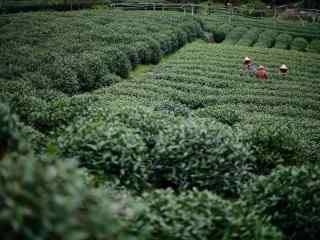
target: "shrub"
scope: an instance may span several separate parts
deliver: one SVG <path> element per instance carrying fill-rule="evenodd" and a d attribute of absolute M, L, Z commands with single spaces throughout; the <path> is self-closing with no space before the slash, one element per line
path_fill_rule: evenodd
<path fill-rule="evenodd" d="M 233 26 L 229 24 L 224 24 L 222 25 L 216 29 L 213 33 L 215 41 L 215 42 L 219 43 L 223 41 L 228 33 L 233 29 Z"/>
<path fill-rule="evenodd" d="M 214 38 L 215 42 L 220 43 L 225 40 L 226 36 L 227 35 L 223 32 L 217 31 L 215 31 L 213 37 L 214 35 Z"/>
<path fill-rule="evenodd" d="M 186 106 L 182 104 L 172 102 L 168 102 L 163 102 L 162 103 L 155 106 L 155 111 L 160 111 L 168 113 L 172 113 L 177 116 L 183 116 L 187 117 L 190 116 L 191 112 L 191 110 Z"/>
<path fill-rule="evenodd" d="M 182 240 L 203 239 L 223 239 L 227 240 L 236 239 L 254 239 L 261 240 L 266 239 L 270 240 L 282 239 L 281 235 L 277 230 L 264 220 L 259 217 L 254 211 L 242 209 L 238 206 L 222 199 L 215 195 L 208 192 L 187 191 L 177 195 L 171 190 L 160 190 L 144 194 L 143 198 L 147 206 L 147 210 L 140 220 L 141 225 L 150 224 L 151 226 L 152 239 L 178 239 Z"/>
<path fill-rule="evenodd" d="M 120 185 L 132 188 L 132 189 L 139 190 L 147 184 L 148 169 L 145 160 L 145 156 L 147 151 L 146 146 L 141 136 L 131 129 L 119 123 L 111 123 L 107 124 L 101 121 L 96 122 L 90 121 L 77 125 L 78 129 L 70 128 L 67 130 L 67 134 L 59 142 L 60 147 L 67 156 L 75 156 L 79 157 L 81 165 L 86 167 L 98 173 L 102 171 L 110 179 L 115 182 L 119 182 Z"/>
<path fill-rule="evenodd" d="M 151 150 L 152 168 L 152 181 L 155 186 L 163 188 L 170 187 L 177 189 L 191 189 L 195 187 L 199 189 L 207 189 L 226 196 L 232 197 L 237 195 L 239 190 L 239 183 L 244 182 L 251 178 L 252 167 L 254 160 L 251 156 L 247 146 L 241 143 L 233 133 L 231 129 L 211 121 L 186 119 L 174 124 L 172 124 L 159 133 L 154 149 Z"/>
<path fill-rule="evenodd" d="M 320 53 L 320 40 L 312 40 L 308 47 L 308 52 L 311 52 Z"/>
<path fill-rule="evenodd" d="M 8 106 L 0 102 L 0 162 L 4 155 L 7 151 L 13 149 L 11 148 L 16 148 L 17 143 L 19 135 L 18 130 L 17 121 L 17 117 L 11 113 L 11 112 Z"/>
<path fill-rule="evenodd" d="M 146 63 L 157 64 L 160 62 L 161 57 L 161 53 L 160 44 L 155 40 L 151 38 L 148 38 L 146 42 L 147 46 L 149 47 L 148 51 L 150 51 L 150 58 L 148 62 Z"/>
<path fill-rule="evenodd" d="M 237 123 L 241 121 L 241 117 L 240 113 L 232 108 L 227 108 L 223 107 L 225 108 L 215 108 L 212 113 L 214 118 L 215 118 L 222 123 L 227 125 L 232 126 Z"/>
<path fill-rule="evenodd" d="M 137 236 L 132 231 L 131 222 L 136 218 L 138 211 L 137 205 L 125 199 L 113 199 L 109 194 L 105 193 L 101 190 L 94 190 L 88 187 L 85 181 L 82 173 L 77 170 L 77 166 L 71 161 L 64 161 L 52 159 L 47 157 L 40 160 L 31 155 L 20 156 L 15 154 L 10 154 L 0 162 L 0 176 L 1 180 L 0 185 L 1 190 L 0 197 L 0 223 L 1 237 L 5 240 L 22 238 L 23 239 L 64 239 L 68 240 L 111 239 L 141 239 L 142 236 Z"/>
<path fill-rule="evenodd" d="M 127 55 L 130 61 L 132 68 L 135 68 L 139 63 L 140 65 L 140 59 L 138 54 L 134 46 L 128 45 L 118 45 L 117 48 L 118 48 L 124 53 Z"/>
<path fill-rule="evenodd" d="M 131 65 L 129 57 L 124 53 L 115 47 L 110 47 L 108 48 L 104 48 L 100 49 L 101 53 L 100 54 L 104 55 L 103 62 L 104 60 L 105 64 L 109 66 L 110 73 L 114 73 L 126 79 L 129 75 L 129 71 L 131 70 Z M 141 61 L 142 63 L 143 61 L 143 57 L 141 56 L 140 55 L 138 50 L 139 57 Z"/>
<path fill-rule="evenodd" d="M 320 232 L 319 228 L 320 220 L 320 206 L 319 202 L 320 196 L 320 168 L 317 166 L 303 166 L 301 167 L 292 167 L 288 168 L 280 167 L 268 176 L 264 177 L 259 177 L 250 184 L 242 194 L 242 198 L 246 201 L 248 207 L 255 206 L 255 209 L 261 214 L 270 217 L 272 223 L 284 232 L 288 239 L 298 240 L 307 239 L 314 240 L 318 239 Z"/>
<path fill-rule="evenodd" d="M 251 28 L 250 30 L 246 32 L 236 44 L 238 45 L 245 46 L 252 46 L 257 40 L 261 31 L 259 28 Z"/>
<path fill-rule="evenodd" d="M 259 35 L 258 41 L 254 44 L 254 47 L 269 48 L 270 48 L 274 45 L 275 41 L 275 39 L 278 34 L 276 31 L 272 30 L 267 30 L 263 32 Z"/>
<path fill-rule="evenodd" d="M 268 174 L 278 165 L 288 165 L 286 166 L 294 165 L 299 163 L 302 150 L 301 147 L 302 146 L 294 130 L 289 126 L 277 124 L 270 125 L 262 124 L 257 124 L 254 126 L 247 126 L 241 129 L 244 134 L 243 140 L 248 143 L 256 160 L 255 165 L 256 168 L 255 173 L 258 175 Z"/>
<path fill-rule="evenodd" d="M 48 78 L 52 79 L 52 84 L 54 88 L 68 94 L 77 94 L 80 90 L 80 84 L 77 77 L 77 70 L 73 63 L 77 62 L 76 57 L 68 55 L 62 56 L 56 53 L 50 55 L 53 55 L 48 57 L 54 59 L 48 63 L 44 63 L 41 67 L 41 72 L 47 76 Z"/>
<path fill-rule="evenodd" d="M 291 35 L 284 33 L 277 35 L 276 42 L 274 48 L 283 49 L 289 49 L 291 43 L 293 38 L 292 37 Z"/>
<path fill-rule="evenodd" d="M 291 49 L 299 51 L 305 51 L 308 45 L 308 44 L 307 40 L 301 37 L 298 37 L 294 39 L 291 45 Z"/>
<path fill-rule="evenodd" d="M 239 189 L 239 184 L 251 179 L 254 161 L 246 144 L 242 144 L 232 130 L 221 125 L 208 120 L 186 119 L 177 117 L 160 112 L 155 112 L 140 108 L 126 108 L 114 106 L 107 111 L 95 113 L 86 119 L 81 119 L 67 128 L 59 139 L 59 145 L 62 152 L 67 156 L 78 157 L 82 165 L 94 170 L 103 170 L 105 174 L 122 185 L 138 190 L 151 186 L 159 188 L 172 187 L 179 190 L 196 187 L 200 189 L 209 189 L 223 195 L 230 196 L 237 196 Z"/>
<path fill-rule="evenodd" d="M 232 30 L 232 31 L 228 33 L 224 42 L 227 43 L 232 44 L 236 44 L 244 34 L 245 33 L 246 33 L 248 29 L 244 27 L 237 27 Z"/>
<path fill-rule="evenodd" d="M 83 91 L 89 91 L 96 88 L 100 87 L 104 85 L 103 82 L 102 78 L 111 73 L 108 71 L 108 67 L 103 60 L 103 56 L 102 58 L 99 53 L 93 52 L 82 52 L 77 61 L 77 76 L 80 86 L 80 90 Z"/>

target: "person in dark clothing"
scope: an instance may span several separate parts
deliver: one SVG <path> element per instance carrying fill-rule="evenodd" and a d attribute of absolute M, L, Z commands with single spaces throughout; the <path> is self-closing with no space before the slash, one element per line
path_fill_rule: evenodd
<path fill-rule="evenodd" d="M 257 70 L 257 65 L 253 63 L 252 62 L 250 58 L 249 57 L 245 57 L 243 63 L 243 70 L 241 74 L 241 76 L 245 73 L 249 73 L 249 75 L 254 76 Z"/>

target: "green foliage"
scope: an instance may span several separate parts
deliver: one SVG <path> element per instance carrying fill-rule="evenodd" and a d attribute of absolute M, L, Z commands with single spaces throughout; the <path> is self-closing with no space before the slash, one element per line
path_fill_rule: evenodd
<path fill-rule="evenodd" d="M 148 193 L 143 195 L 143 199 L 146 203 L 147 207 L 147 211 L 140 220 L 144 224 L 151 224 L 152 239 L 178 239 L 182 240 L 201 239 L 223 239 L 227 240 L 236 239 L 253 239 L 262 240 L 267 239 L 271 240 L 282 239 L 281 234 L 266 221 L 258 216 L 254 211 L 241 208 L 240 205 L 230 203 L 209 192 L 187 191 L 180 194 L 176 194 L 171 190 L 160 190 Z"/>
<path fill-rule="evenodd" d="M 272 30 L 266 30 L 260 34 L 258 40 L 254 45 L 254 47 L 266 48 L 270 48 L 273 47 L 274 43 L 275 43 L 275 39 L 278 34 L 276 31 Z"/>
<path fill-rule="evenodd" d="M 19 136 L 18 129 L 18 124 L 16 116 L 12 114 L 8 106 L 2 103 L 0 103 L 0 161 L 2 160 L 1 159 L 8 150 L 15 149 L 16 147 Z"/>
<path fill-rule="evenodd" d="M 229 24 L 224 24 L 222 25 L 215 30 L 213 31 L 215 42 L 219 43 L 223 41 L 224 39 L 225 41 L 226 36 L 233 28 L 233 26 Z"/>
<path fill-rule="evenodd" d="M 319 234 L 320 214 L 319 202 L 320 184 L 320 170 L 318 166 L 303 166 L 301 167 L 295 167 L 287 168 L 281 167 L 271 173 L 270 176 L 262 177 L 258 177 L 251 185 L 247 186 L 247 189 L 242 193 L 242 197 L 246 202 L 249 207 L 255 206 L 255 208 L 260 214 L 271 218 L 271 222 L 285 233 L 288 239 L 300 240 L 305 239 L 309 239 L 313 240 L 318 239 Z"/>
<path fill-rule="evenodd" d="M 192 18 L 183 17 L 177 14 L 173 15 L 169 18 L 163 18 L 161 14 L 147 14 L 126 13 L 126 15 L 116 12 L 111 12 L 106 15 L 101 11 L 92 10 L 69 13 L 53 13 L 47 14 L 35 13 L 27 15 L 22 14 L 5 16 L 4 19 L 9 21 L 3 28 L 0 38 L 5 44 L 1 45 L 0 68 L 0 77 L 9 80 L 23 79 L 34 92 L 33 97 L 49 99 L 44 96 L 51 91 L 62 92 L 69 95 L 73 95 L 93 90 L 102 87 L 111 85 L 120 81 L 120 77 L 127 78 L 131 69 L 141 63 L 146 64 L 157 64 L 163 54 L 171 53 L 184 45 L 187 41 L 191 41 L 199 37 L 202 32 L 199 22 Z"/>
<path fill-rule="evenodd" d="M 307 49 L 308 52 L 320 53 L 320 40 L 312 40 Z"/>
<path fill-rule="evenodd" d="M 283 49 L 289 49 L 291 43 L 293 38 L 292 37 L 291 35 L 284 33 L 277 35 L 276 42 L 274 48 Z"/>
<path fill-rule="evenodd" d="M 253 27 L 254 28 L 249 29 L 240 39 L 236 44 L 236 45 L 247 46 L 252 46 L 258 39 L 259 35 L 261 31 L 261 29 Z"/>
<path fill-rule="evenodd" d="M 256 170 L 256 174 L 261 175 L 268 174 L 278 165 L 283 165 L 292 166 L 301 163 L 301 161 L 299 158 L 302 151 L 302 145 L 294 131 L 290 126 L 275 123 L 271 125 L 263 124 L 256 124 L 253 126 L 245 126 L 241 132 L 244 133 L 244 141 L 248 143 L 256 160 L 255 164 Z"/>
<path fill-rule="evenodd" d="M 225 43 L 231 44 L 233 45 L 237 43 L 240 39 L 247 31 L 248 29 L 245 27 L 235 27 L 232 31 L 228 33 L 224 42 Z"/>
<path fill-rule="evenodd" d="M 306 51 L 306 49 L 308 45 L 308 44 L 307 40 L 301 37 L 297 37 L 299 38 L 295 38 L 292 43 L 291 45 L 291 49 L 299 51 Z"/>
<path fill-rule="evenodd" d="M 247 181 L 251 176 L 252 164 L 253 160 L 248 150 L 247 146 L 238 141 L 237 137 L 233 134 L 231 130 L 222 126 L 222 125 L 202 120 L 185 120 L 180 123 L 171 125 L 160 133 L 152 153 L 153 164 L 152 168 L 153 174 L 152 178 L 155 185 L 162 188 L 169 187 L 177 189 L 190 189 L 194 187 L 201 189 L 209 189 L 219 194 L 231 196 L 237 195 L 238 191 L 238 183 Z"/>
<path fill-rule="evenodd" d="M 171 115 L 134 108 L 124 108 L 120 110 L 113 109 L 107 115 L 81 120 L 67 128 L 59 141 L 59 146 L 64 154 L 79 158 L 82 165 L 96 171 L 103 170 L 106 175 L 122 185 L 138 190 L 151 186 L 159 188 L 172 187 L 176 189 L 190 189 L 194 187 L 201 189 L 209 189 L 223 195 L 236 196 L 239 191 L 239 184 L 248 180 L 252 175 L 254 160 L 251 156 L 247 146 L 241 143 L 232 130 L 220 124 L 204 120 L 177 118 Z"/>
<path fill-rule="evenodd" d="M 125 199 L 120 199 L 114 200 L 107 194 L 102 191 L 94 191 L 87 186 L 81 173 L 77 170 L 77 166 L 70 161 L 66 162 L 59 160 L 52 161 L 48 158 L 40 160 L 31 155 L 20 156 L 12 153 L 0 162 L 1 191 L 0 198 L 1 202 L 0 215 L 0 228 L 3 240 L 20 238 L 27 239 L 52 239 L 52 237 L 59 239 L 73 240 L 92 239 L 127 239 L 132 237 L 136 240 L 130 229 L 130 222 L 136 217 L 136 212 L 135 208 L 130 207 Z"/>

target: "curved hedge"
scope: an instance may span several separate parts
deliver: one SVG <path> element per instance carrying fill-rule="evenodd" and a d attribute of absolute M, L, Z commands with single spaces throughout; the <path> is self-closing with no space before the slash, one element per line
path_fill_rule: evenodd
<path fill-rule="evenodd" d="M 41 160 L 31 155 L 26 155 L 22 156 L 12 154 L 0 161 L 0 176 L 1 180 L 0 185 L 1 190 L 0 199 L 1 204 L 0 213 L 0 223 L 1 237 L 5 240 L 21 238 L 26 239 L 52 239 L 52 237 L 59 239 L 73 240 L 106 239 L 142 239 L 138 234 L 132 233 L 131 226 L 132 222 L 137 215 L 136 207 L 124 199 L 119 199 L 113 200 L 111 196 L 101 191 L 94 190 L 89 188 L 84 180 L 83 174 L 78 171 L 76 165 L 69 161 L 67 162 L 59 160 L 52 162 L 52 159 L 48 158 Z M 141 236 L 144 231 L 140 231 Z"/>
<path fill-rule="evenodd" d="M 233 204 L 220 198 L 217 196 L 208 192 L 188 191 L 176 195 L 172 190 L 159 190 L 142 195 L 147 207 L 147 210 L 140 220 L 141 225 L 150 224 L 151 233 L 152 235 L 151 239 L 157 240 L 164 239 L 188 240 L 197 239 L 220 239 L 229 240 L 234 239 L 279 240 L 283 238 L 280 233 L 264 219 L 259 217 L 254 211 L 241 208 L 240 205 Z"/>
<path fill-rule="evenodd" d="M 246 189 L 241 195 L 243 200 L 246 201 L 248 208 L 254 206 L 259 213 L 270 218 L 272 223 L 284 232 L 288 239 L 299 240 L 307 239 L 314 240 L 318 239 L 320 232 L 319 228 L 320 220 L 320 172 L 319 166 L 303 166 L 301 167 L 293 167 L 287 168 L 281 167 L 274 171 L 268 176 L 256 178 Z"/>
<path fill-rule="evenodd" d="M 159 188 L 172 187 L 176 189 L 191 189 L 195 187 L 202 189 L 209 189 L 223 195 L 234 196 L 239 193 L 239 182 L 245 182 L 251 178 L 255 161 L 246 145 L 240 142 L 238 137 L 228 128 L 208 120 L 187 119 L 176 117 L 159 112 L 154 112 L 142 109 L 129 108 L 110 109 L 109 113 L 101 116 L 82 119 L 67 128 L 59 140 L 59 144 L 62 151 L 67 156 L 78 157 L 82 165 L 96 171 L 102 170 L 106 175 L 124 185 L 137 190 L 150 186 Z"/>
<path fill-rule="evenodd" d="M 292 41 L 293 39 L 291 35 L 284 33 L 277 35 L 276 42 L 274 48 L 283 49 L 289 49 Z"/>
<path fill-rule="evenodd" d="M 291 49 L 299 51 L 306 51 L 306 49 L 308 45 L 308 41 L 305 39 L 301 37 L 299 37 L 294 39 L 291 45 Z"/>

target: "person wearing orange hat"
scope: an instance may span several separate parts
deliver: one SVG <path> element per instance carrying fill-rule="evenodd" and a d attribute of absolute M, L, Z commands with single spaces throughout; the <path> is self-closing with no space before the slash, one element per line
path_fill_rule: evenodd
<path fill-rule="evenodd" d="M 286 76 L 288 73 L 288 67 L 284 64 L 282 64 L 279 69 L 279 74 L 283 76 Z"/>
<path fill-rule="evenodd" d="M 257 69 L 257 65 L 253 63 L 252 62 L 251 60 L 248 56 L 244 58 L 243 63 L 243 72 L 247 72 L 251 75 L 254 75 Z M 242 74 L 241 75 L 242 77 Z"/>
<path fill-rule="evenodd" d="M 257 70 L 255 76 L 256 74 L 256 77 L 263 80 L 267 80 L 268 78 L 267 72 L 265 67 L 261 65 L 260 65 Z"/>

